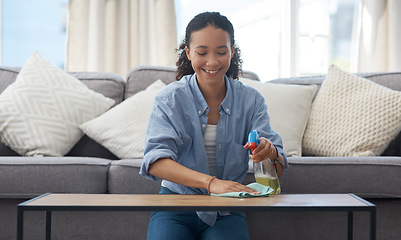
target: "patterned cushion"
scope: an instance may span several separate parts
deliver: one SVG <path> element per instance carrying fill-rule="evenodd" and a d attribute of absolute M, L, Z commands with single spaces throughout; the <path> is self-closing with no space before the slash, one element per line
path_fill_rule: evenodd
<path fill-rule="evenodd" d="M 401 92 L 390 89 L 368 80 L 343 71 L 334 65 L 330 67 L 327 77 L 324 81 L 312 105 L 311 111 L 303 141 L 303 151 L 305 155 L 330 156 L 365 156 L 380 155 L 401 130 Z"/>
<path fill-rule="evenodd" d="M 101 114 L 113 105 L 114 100 L 107 98 L 102 95 L 91 90 L 84 84 L 77 79 L 47 62 L 37 51 L 28 60 L 19 73 L 15 82 L 10 85 L 4 90 L 0 96 L 0 136 L 2 142 L 21 155 L 32 156 L 61 156 L 67 153 L 82 136 L 83 134 L 77 127 L 82 123 L 91 119 Z"/>
<path fill-rule="evenodd" d="M 143 158 L 145 138 L 148 122 L 155 96 L 166 85 L 161 80 L 157 80 L 146 89 L 130 97 L 115 107 L 100 116 L 81 125 L 80 127 L 84 133 L 97 142 L 105 147 L 118 157 L 122 159 L 125 158 Z"/>

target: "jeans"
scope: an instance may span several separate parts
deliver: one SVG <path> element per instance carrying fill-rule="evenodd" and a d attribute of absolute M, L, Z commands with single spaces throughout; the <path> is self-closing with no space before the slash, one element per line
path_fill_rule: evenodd
<path fill-rule="evenodd" d="M 233 240 L 246 240 L 250 239 L 246 220 L 244 212 L 230 212 L 231 215 L 227 216 L 222 216 L 218 215 L 216 222 L 212 227 L 208 225 L 198 218 L 196 212 L 181 212 L 161 211 L 159 212 L 153 212 L 149 223 L 147 235 L 147 240 L 177 240 L 181 239 L 184 240 L 213 240 L 211 239 L 220 240 L 228 239 Z M 167 189 L 169 188 L 162 187 L 159 194 L 177 194 Z"/>

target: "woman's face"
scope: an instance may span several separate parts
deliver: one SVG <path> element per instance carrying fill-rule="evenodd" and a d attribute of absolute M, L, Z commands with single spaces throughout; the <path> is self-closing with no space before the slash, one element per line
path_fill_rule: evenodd
<path fill-rule="evenodd" d="M 229 33 L 219 28 L 208 26 L 200 30 L 196 31 L 191 34 L 191 41 L 188 49 L 186 46 L 185 50 L 188 58 L 191 62 L 192 67 L 196 73 L 198 82 L 212 83 L 218 81 L 224 81 L 224 76 L 230 66 L 230 61 L 233 56 L 235 47 L 230 45 L 230 37 Z"/>

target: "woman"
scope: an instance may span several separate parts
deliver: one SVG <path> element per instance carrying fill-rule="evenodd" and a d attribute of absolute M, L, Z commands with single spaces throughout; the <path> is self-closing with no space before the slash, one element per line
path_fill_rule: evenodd
<path fill-rule="evenodd" d="M 267 158 L 279 160 L 277 170 L 280 177 L 287 165 L 286 157 L 283 152 L 281 137 L 271 129 L 266 105 L 262 96 L 254 89 L 232 79 L 237 78 L 241 68 L 240 51 L 235 45 L 233 26 L 227 18 L 215 12 L 205 12 L 194 17 L 187 26 L 185 39 L 179 50 L 177 77 L 178 81 L 166 86 L 156 97 L 148 127 L 143 164 L 139 173 L 153 180 L 163 179 L 160 194 L 199 194 L 237 192 L 248 192 L 257 194 L 253 189 L 241 184 L 247 172 L 249 157 L 256 163 Z M 148 229 L 148 239 L 249 239 L 248 229 L 244 213 L 240 212 L 153 212 Z M 258 130 L 260 137 L 260 144 L 252 155 L 248 156 L 246 143 L 248 134 L 252 129 Z"/>

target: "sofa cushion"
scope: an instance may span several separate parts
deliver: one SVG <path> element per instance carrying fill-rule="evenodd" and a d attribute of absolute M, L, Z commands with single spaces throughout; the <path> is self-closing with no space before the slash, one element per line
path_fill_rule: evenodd
<path fill-rule="evenodd" d="M 109 167 L 111 160 L 96 158 L 72 157 L 0 157 L 0 193 L 0 197 L 33 197 L 47 192 L 58 193 L 107 193 L 107 183 Z"/>
<path fill-rule="evenodd" d="M 355 75 L 366 78 L 383 86 L 385 86 L 394 90 L 401 91 L 401 72 L 373 72 L 369 73 L 358 73 Z M 309 76 L 307 77 L 302 77 L 284 78 L 276 79 L 269 81 L 272 83 L 291 84 L 304 85 L 308 85 L 312 84 L 317 85 L 319 89 L 326 76 Z M 382 155 L 389 156 L 401 156 L 401 131 L 395 139 L 391 141 L 391 142 Z"/>
<path fill-rule="evenodd" d="M 122 102 L 125 90 L 125 81 L 119 76 L 112 73 L 90 72 L 70 72 L 68 73 L 77 78 L 89 88 L 105 96 L 114 100 L 116 105 Z M 87 136 L 84 135 L 65 156 L 75 156 L 100 157 L 110 159 L 118 159 L 118 157 L 113 154 L 108 150 Z M 8 86 L 15 81 L 21 68 L 16 67 L 0 66 L 0 93 L 4 91 Z M 18 156 L 20 155 L 1 142 L 0 143 L 0 156 Z"/>
<path fill-rule="evenodd" d="M 114 100 L 116 105 L 122 102 L 124 96 L 125 86 L 124 80 L 118 75 L 111 73 L 89 72 L 70 72 L 71 75 L 77 78 L 91 89 L 101 94 Z M 100 157 L 110 159 L 118 159 L 118 157 L 113 154 L 108 150 L 87 136 L 85 134 L 66 155 L 73 156 Z M 0 93 L 4 91 L 8 86 L 15 81 L 21 68 L 14 67 L 0 66 Z M 20 155 L 1 142 L 0 143 L 0 156 L 18 156 Z"/>
<path fill-rule="evenodd" d="M 265 83 L 242 78 L 240 78 L 240 81 L 247 85 L 255 88 L 264 96 L 268 109 L 272 129 L 280 134 L 283 140 L 284 150 L 287 156 L 302 156 L 302 140 L 307 122 L 309 117 L 310 108 L 317 89 L 317 85 L 310 85 L 306 86 L 289 84 Z"/>
<path fill-rule="evenodd" d="M 323 83 L 312 105 L 310 116 L 304 136 L 303 143 L 303 150 L 306 155 L 323 156 L 370 156 L 382 154 L 387 147 L 400 131 L 401 127 L 401 92 L 393 90 L 375 83 L 367 79 L 345 72 L 334 65 L 330 67 L 326 80 Z"/>
<path fill-rule="evenodd" d="M 401 178 L 399 177 L 401 169 L 401 157 L 385 157 L 382 156 L 378 157 L 288 157 L 290 167 L 282 177 L 280 181 L 283 193 L 300 194 L 347 193 L 353 193 L 364 198 L 401 198 Z"/>
<path fill-rule="evenodd" d="M 91 90 L 84 84 L 75 78 L 44 60 L 38 52 L 35 52 L 28 60 L 19 73 L 15 82 L 10 85 L 0 94 L 0 111 L 1 141 L 21 155 L 34 156 L 61 156 L 67 153 L 82 136 L 82 132 L 79 130 L 78 125 L 97 116 L 108 109 L 114 104 L 113 100 Z"/>
<path fill-rule="evenodd" d="M 100 144 L 104 146 L 121 159 L 124 158 L 143 158 L 145 137 L 149 118 L 155 97 L 160 90 L 167 85 L 160 80 L 158 80 L 151 85 L 145 90 L 138 93 L 127 99 L 120 104 L 100 116 L 80 125 L 80 129 L 87 135 Z"/>

